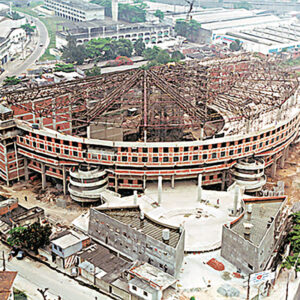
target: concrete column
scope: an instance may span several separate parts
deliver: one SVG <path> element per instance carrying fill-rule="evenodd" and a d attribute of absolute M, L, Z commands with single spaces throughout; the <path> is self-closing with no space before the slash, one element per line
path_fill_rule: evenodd
<path fill-rule="evenodd" d="M 200 140 L 203 140 L 204 138 L 204 128 L 202 125 L 200 128 Z"/>
<path fill-rule="evenodd" d="M 119 175 L 115 174 L 115 191 L 117 194 L 118 190 L 118 176 Z"/>
<path fill-rule="evenodd" d="M 222 174 L 222 179 L 221 190 L 224 191 L 225 190 L 226 178 L 226 174 L 225 170 Z"/>
<path fill-rule="evenodd" d="M 171 178 L 171 188 L 174 189 L 175 185 L 175 175 L 172 175 Z"/>
<path fill-rule="evenodd" d="M 64 164 L 63 169 L 63 192 L 65 196 L 67 192 L 66 189 L 66 167 Z"/>
<path fill-rule="evenodd" d="M 42 189 L 44 190 L 46 187 L 46 179 L 45 164 L 43 163 L 41 163 L 41 170 L 42 174 L 41 172 L 42 178 Z"/>
<path fill-rule="evenodd" d="M 237 213 L 237 207 L 238 201 L 240 197 L 240 187 L 237 185 L 235 186 L 234 199 L 233 213 L 234 217 Z"/>
<path fill-rule="evenodd" d="M 25 156 L 24 161 L 24 169 L 25 181 L 29 181 L 29 175 L 28 164 L 28 160 Z"/>
<path fill-rule="evenodd" d="M 280 168 L 284 168 L 285 160 L 285 150 L 284 150 L 280 159 Z"/>
<path fill-rule="evenodd" d="M 134 189 L 134 205 L 137 205 L 138 198 L 137 193 L 136 189 L 135 191 Z"/>
<path fill-rule="evenodd" d="M 145 191 L 146 187 L 146 175 L 144 175 L 143 178 L 143 188 Z"/>
<path fill-rule="evenodd" d="M 197 201 L 200 202 L 201 202 L 202 198 L 202 174 L 198 174 L 198 182 L 197 197 Z"/>
<path fill-rule="evenodd" d="M 275 178 L 276 174 L 277 164 L 277 159 L 274 158 L 273 165 L 272 163 L 271 170 L 271 177 L 274 178 Z"/>
<path fill-rule="evenodd" d="M 159 176 L 158 179 L 158 202 L 159 206 L 161 204 L 162 196 L 162 176 Z"/>

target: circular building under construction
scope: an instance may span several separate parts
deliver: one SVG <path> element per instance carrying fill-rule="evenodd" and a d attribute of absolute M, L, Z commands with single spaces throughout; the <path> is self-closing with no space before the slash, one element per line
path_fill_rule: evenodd
<path fill-rule="evenodd" d="M 147 70 L 138 69 L 88 78 L 3 94 L 2 120 L 0 129 L 2 137 L 0 175 L 7 182 L 24 177 L 28 179 L 31 172 L 41 173 L 43 188 L 49 176 L 63 181 L 64 193 L 69 193 L 75 201 L 85 202 L 98 201 L 101 190 L 107 187 L 116 190 L 145 190 L 148 180 L 157 180 L 159 176 L 175 185 L 176 180 L 194 178 L 202 173 L 202 186 L 217 185 L 222 189 L 235 182 L 249 192 L 259 191 L 265 183 L 264 169 L 270 167 L 274 176 L 277 164 L 283 165 L 291 143 L 297 143 L 299 129 L 298 80 L 272 60 L 247 54 L 227 58 L 203 61 L 194 61 L 157 67 Z"/>

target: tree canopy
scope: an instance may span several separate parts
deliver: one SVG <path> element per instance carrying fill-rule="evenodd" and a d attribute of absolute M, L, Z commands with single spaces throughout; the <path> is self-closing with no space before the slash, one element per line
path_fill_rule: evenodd
<path fill-rule="evenodd" d="M 68 37 L 68 42 L 67 46 L 63 46 L 61 50 L 63 51 L 62 57 L 66 62 L 71 63 L 83 64 L 84 60 L 85 59 L 87 55 L 85 46 L 83 45 L 77 45 L 75 39 L 71 37 Z"/>
<path fill-rule="evenodd" d="M 57 72 L 65 72 L 67 73 L 74 72 L 75 68 L 74 70 L 74 66 L 73 64 L 69 64 L 59 63 L 55 65 L 54 71 Z"/>
<path fill-rule="evenodd" d="M 50 241 L 49 238 L 51 234 L 52 230 L 50 225 L 44 225 L 46 226 L 39 225 L 41 224 L 37 222 L 32 224 L 27 227 L 17 227 L 9 231 L 10 236 L 8 239 L 8 243 L 12 246 L 20 247 L 37 252 L 39 248 L 49 245 Z"/>
<path fill-rule="evenodd" d="M 139 56 L 142 55 L 142 54 L 146 47 L 145 44 L 142 39 L 139 39 L 135 41 L 133 46 L 134 48 L 135 54 Z"/>
<path fill-rule="evenodd" d="M 233 41 L 230 45 L 230 50 L 235 51 L 239 51 L 241 49 L 242 45 L 241 46 L 241 41 L 237 39 L 238 40 Z"/>
<path fill-rule="evenodd" d="M 96 76 L 101 75 L 101 68 L 96 65 L 94 65 L 92 69 L 88 70 L 85 72 L 86 76 L 90 77 L 91 76 Z"/>
<path fill-rule="evenodd" d="M 164 12 L 162 12 L 162 11 L 158 9 L 157 11 L 156 9 L 156 13 L 155 11 L 154 16 L 158 17 L 161 22 L 164 18 Z"/>
<path fill-rule="evenodd" d="M 181 36 L 185 37 L 189 40 L 192 41 L 196 41 L 199 35 L 200 30 L 201 28 L 201 24 L 198 22 L 194 20 L 187 21 L 182 19 L 178 19 L 177 21 L 176 19 L 175 29 L 176 33 Z"/>
<path fill-rule="evenodd" d="M 299 212 L 292 214 L 292 219 L 293 225 L 292 230 L 289 232 L 288 236 L 288 240 L 291 244 L 290 250 L 290 254 L 283 263 L 282 266 L 287 268 L 288 269 L 292 269 L 290 268 L 295 267 L 295 271 L 298 272 L 300 271 L 300 212 Z"/>
<path fill-rule="evenodd" d="M 9 86 L 16 85 L 21 82 L 21 80 L 15 76 L 7 76 L 4 80 L 4 86 Z"/>
<path fill-rule="evenodd" d="M 123 3 L 119 3 L 118 6 L 118 17 L 119 19 L 127 22 L 134 23 L 145 22 L 146 20 L 146 12 L 145 8 L 146 6 L 144 2 L 143 4 L 143 1 L 136 0 L 138 1 L 134 1 L 134 4 Z M 112 10 L 111 6 L 112 4 L 111 0 L 93 0 L 90 2 L 103 6 L 105 9 L 105 15 L 109 17 L 112 17 Z"/>
<path fill-rule="evenodd" d="M 27 35 L 32 35 L 32 34 L 34 31 L 36 27 L 37 26 L 32 26 L 28 23 L 27 23 L 23 25 L 21 25 L 22 30 L 23 29 L 24 29 Z"/>

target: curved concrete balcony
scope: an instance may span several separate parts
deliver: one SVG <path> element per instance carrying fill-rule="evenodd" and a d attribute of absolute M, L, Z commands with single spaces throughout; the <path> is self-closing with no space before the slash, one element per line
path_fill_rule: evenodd
<path fill-rule="evenodd" d="M 265 185 L 267 180 L 265 175 L 264 175 L 258 180 L 248 180 L 250 181 L 245 180 L 235 179 L 235 182 L 239 185 L 243 187 L 244 187 L 245 190 L 249 192 L 252 192 L 261 190 L 264 185 Z"/>
<path fill-rule="evenodd" d="M 250 179 L 254 180 L 262 177 L 263 175 L 264 177 L 264 171 L 262 171 L 259 173 L 252 173 L 252 174 L 240 172 L 237 170 L 233 169 L 232 171 L 231 169 L 231 174 L 235 177 L 243 178 L 247 179 L 245 178 L 252 180 Z"/>
<path fill-rule="evenodd" d="M 236 163 L 234 167 L 235 169 L 246 170 L 257 170 L 264 169 L 265 167 L 265 163 L 263 159 L 256 158 L 254 159 L 248 159 L 248 161 L 245 159 L 240 160 Z"/>
<path fill-rule="evenodd" d="M 78 169 L 74 170 L 70 170 L 70 177 L 76 178 L 79 179 L 96 179 L 106 175 L 106 171 L 99 168 L 100 167 L 93 166 L 89 169 L 85 166 L 80 166 Z"/>
<path fill-rule="evenodd" d="M 70 183 L 68 186 L 68 190 L 71 196 L 71 197 L 74 201 L 87 202 L 96 202 L 100 200 L 101 200 L 101 192 L 103 192 L 106 188 L 108 184 L 106 183 L 100 187 L 96 187 L 95 189 L 89 190 L 80 189 L 80 188 L 72 186 Z M 81 198 L 82 200 L 82 201 L 80 200 Z"/>
<path fill-rule="evenodd" d="M 105 184 L 107 181 L 107 177 L 106 177 L 101 180 L 94 182 L 87 182 L 81 181 L 83 182 L 78 182 L 73 180 L 71 176 L 69 180 L 73 187 L 74 186 L 79 187 L 83 189 L 86 188 L 93 187 Z"/>

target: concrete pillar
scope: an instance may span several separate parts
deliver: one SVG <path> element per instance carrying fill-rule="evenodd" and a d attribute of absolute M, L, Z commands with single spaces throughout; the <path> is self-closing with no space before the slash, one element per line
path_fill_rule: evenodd
<path fill-rule="evenodd" d="M 90 139 L 90 126 L 87 126 L 87 138 Z"/>
<path fill-rule="evenodd" d="M 225 170 L 222 174 L 222 179 L 221 190 L 224 191 L 225 190 L 226 180 L 226 174 Z"/>
<path fill-rule="evenodd" d="M 234 196 L 234 200 L 233 213 L 234 217 L 237 213 L 237 207 L 238 201 L 240 197 L 240 186 L 236 185 L 235 187 Z"/>
<path fill-rule="evenodd" d="M 115 191 L 117 194 L 118 190 L 118 176 L 119 175 L 115 174 Z"/>
<path fill-rule="evenodd" d="M 174 189 L 175 185 L 175 175 L 172 175 L 171 178 L 171 188 Z"/>
<path fill-rule="evenodd" d="M 277 164 L 277 159 L 274 158 L 273 165 L 272 163 L 271 170 L 271 177 L 274 178 L 275 178 L 276 174 Z"/>
<path fill-rule="evenodd" d="M 200 140 L 203 140 L 204 138 L 204 128 L 202 125 L 200 128 Z"/>
<path fill-rule="evenodd" d="M 162 176 L 159 176 L 158 179 L 158 202 L 159 206 L 161 204 L 162 196 Z"/>
<path fill-rule="evenodd" d="M 42 178 L 42 189 L 44 190 L 46 187 L 46 179 L 45 164 L 43 163 L 41 163 L 41 170 L 42 174 L 41 172 Z"/>
<path fill-rule="evenodd" d="M 284 168 L 285 160 L 285 150 L 284 150 L 280 159 L 280 168 Z"/>
<path fill-rule="evenodd" d="M 113 21 L 117 22 L 118 20 L 118 0 L 112 0 L 112 17 Z"/>
<path fill-rule="evenodd" d="M 66 189 L 66 167 L 64 164 L 63 169 L 63 192 L 65 196 L 67 192 Z"/>
<path fill-rule="evenodd" d="M 29 181 L 29 175 L 28 164 L 28 160 L 25 156 L 24 161 L 24 169 L 25 181 Z"/>
<path fill-rule="evenodd" d="M 202 174 L 198 174 L 198 182 L 197 197 L 197 201 L 200 202 L 201 202 L 202 198 Z"/>
<path fill-rule="evenodd" d="M 137 205 L 138 198 L 137 193 L 136 189 L 135 191 L 134 189 L 134 205 Z"/>
<path fill-rule="evenodd" d="M 146 187 L 146 175 L 144 175 L 143 178 L 143 188 L 145 191 Z"/>

